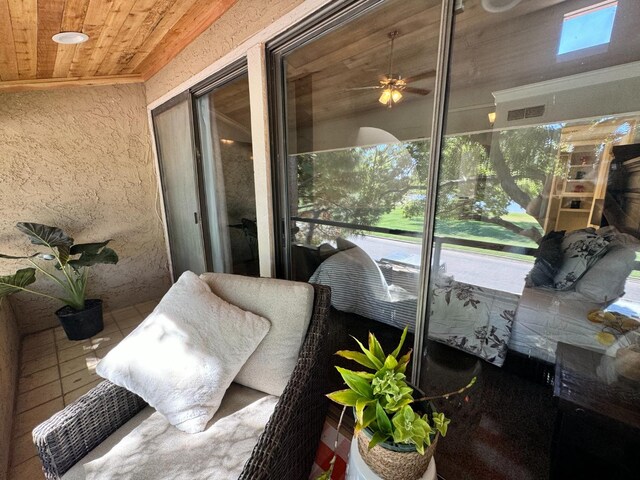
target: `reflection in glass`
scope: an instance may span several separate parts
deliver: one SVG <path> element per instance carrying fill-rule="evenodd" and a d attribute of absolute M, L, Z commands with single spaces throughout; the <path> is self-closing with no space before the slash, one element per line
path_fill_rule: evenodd
<path fill-rule="evenodd" d="M 245 74 L 197 99 L 200 140 L 202 155 L 202 172 L 205 196 L 210 255 L 213 271 L 249 275 L 259 275 L 255 198 L 250 120 L 248 78 Z"/>
<path fill-rule="evenodd" d="M 455 419 L 463 415 L 468 422 L 452 424 L 451 437 L 438 448 L 441 458 L 457 458 L 457 462 L 440 461 L 438 470 L 447 478 L 596 478 L 633 478 L 634 457 L 597 452 L 602 442 L 628 442 L 640 409 L 640 389 L 626 384 L 616 368 L 628 373 L 629 365 L 618 358 L 634 358 L 635 333 L 640 329 L 639 219 L 640 111 L 640 44 L 632 32 L 640 16 L 640 5 L 635 2 L 516 2 L 500 15 L 484 7 L 489 1 L 464 1 L 464 9 L 455 15 L 445 131 L 438 182 L 426 354 L 420 385 L 426 390 L 443 389 L 464 383 L 464 377 L 478 375 L 477 394 L 439 406 Z M 585 21 L 588 9 L 609 15 L 609 32 L 596 31 L 580 45 L 561 39 L 580 13 Z M 588 421 L 589 415 L 603 415 L 611 424 L 600 431 Z M 583 419 L 571 419 L 578 406 L 586 415 Z M 559 408 L 553 400 L 554 394 L 562 399 Z"/>

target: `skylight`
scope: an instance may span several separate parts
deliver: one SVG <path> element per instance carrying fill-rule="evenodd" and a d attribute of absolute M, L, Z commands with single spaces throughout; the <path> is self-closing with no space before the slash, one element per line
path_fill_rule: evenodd
<path fill-rule="evenodd" d="M 565 14 L 564 16 L 559 46 L 557 54 L 561 55 L 602 45 L 607 45 L 610 41 L 616 12 L 618 4 L 618 0 L 608 0 Z"/>

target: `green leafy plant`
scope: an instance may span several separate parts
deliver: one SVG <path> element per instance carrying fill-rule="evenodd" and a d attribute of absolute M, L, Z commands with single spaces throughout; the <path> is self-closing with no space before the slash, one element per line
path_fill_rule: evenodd
<path fill-rule="evenodd" d="M 371 371 L 357 371 L 336 367 L 348 388 L 333 392 L 327 395 L 333 401 L 346 407 L 354 407 L 356 419 L 355 432 L 368 427 L 373 433 L 369 446 L 369 450 L 379 443 L 391 440 L 396 443 L 414 445 L 419 454 L 424 454 L 437 432 L 445 437 L 450 420 L 442 413 L 434 412 L 430 414 L 416 412 L 411 404 L 419 402 L 461 393 L 475 384 L 475 376 L 467 386 L 457 391 L 435 397 L 414 398 L 414 389 L 407 384 L 405 372 L 411 357 L 411 349 L 405 355 L 399 356 L 407 334 L 405 327 L 398 345 L 391 354 L 386 355 L 375 336 L 369 332 L 368 349 L 356 339 L 361 351 L 339 351 L 335 354 L 356 362 Z"/>
<path fill-rule="evenodd" d="M 95 243 L 74 244 L 74 240 L 59 228 L 35 223 L 20 222 L 15 226 L 18 230 L 28 236 L 32 245 L 43 246 L 47 248 L 47 252 L 37 252 L 24 256 L 15 256 L 0 254 L 0 258 L 14 260 L 23 259 L 30 263 L 31 267 L 19 269 L 12 275 L 0 276 L 0 298 L 22 291 L 31 293 L 58 300 L 76 310 L 83 310 L 85 306 L 85 295 L 88 276 L 88 268 L 97 264 L 115 264 L 119 261 L 115 251 L 106 246 L 111 240 Z M 40 273 L 59 286 L 64 293 L 63 297 L 56 297 L 40 292 L 35 291 L 27 287 L 36 281 L 36 272 Z M 55 269 L 58 273 L 48 271 L 37 263 L 35 259 L 50 261 L 54 261 Z"/>

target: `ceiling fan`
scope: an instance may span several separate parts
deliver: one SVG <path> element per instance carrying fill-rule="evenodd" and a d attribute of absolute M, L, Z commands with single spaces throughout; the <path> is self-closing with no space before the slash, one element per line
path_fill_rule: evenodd
<path fill-rule="evenodd" d="M 388 74 L 379 81 L 379 85 L 351 88 L 348 90 L 374 90 L 381 89 L 382 91 L 378 99 L 380 103 L 390 108 L 402 99 L 404 93 L 410 93 L 425 96 L 432 92 L 431 90 L 412 87 L 408 86 L 409 83 L 425 78 L 427 78 L 435 75 L 435 71 L 429 71 L 407 78 L 403 78 L 398 74 L 393 74 L 393 57 L 394 43 L 399 34 L 396 29 L 388 34 L 390 41 L 390 48 Z"/>

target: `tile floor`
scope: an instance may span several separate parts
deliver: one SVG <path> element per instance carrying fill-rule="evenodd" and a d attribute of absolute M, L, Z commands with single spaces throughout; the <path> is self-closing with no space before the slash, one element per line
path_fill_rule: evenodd
<path fill-rule="evenodd" d="M 95 367 L 100 360 L 141 322 L 156 306 L 157 301 L 151 301 L 110 312 L 104 314 L 105 329 L 92 339 L 81 341 L 69 341 L 61 327 L 54 328 L 26 336 L 22 340 L 20 375 L 14 422 L 9 480 L 35 480 L 44 478 L 32 439 L 31 432 L 34 427 L 88 391 L 102 380 L 95 374 Z"/>

